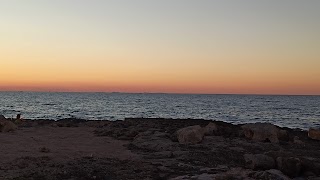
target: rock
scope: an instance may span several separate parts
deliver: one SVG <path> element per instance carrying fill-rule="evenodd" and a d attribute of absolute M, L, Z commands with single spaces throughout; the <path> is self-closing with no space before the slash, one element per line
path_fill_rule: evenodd
<path fill-rule="evenodd" d="M 276 160 L 278 169 L 290 177 L 295 177 L 299 176 L 299 175 L 301 171 L 302 166 L 301 164 L 301 160 L 298 158 L 291 157 L 287 158 L 279 157 Z"/>
<path fill-rule="evenodd" d="M 191 180 L 189 179 L 196 180 L 211 180 L 216 179 L 215 176 L 215 175 L 204 173 L 203 174 L 195 175 L 188 175 L 180 176 L 173 178 L 169 179 L 172 180 Z"/>
<path fill-rule="evenodd" d="M 214 134 L 218 129 L 216 124 L 211 122 L 204 128 L 204 134 L 207 135 L 214 135 Z"/>
<path fill-rule="evenodd" d="M 157 159 L 160 158 L 158 159 L 172 158 L 173 157 L 173 153 L 170 151 L 163 151 L 159 152 L 156 152 L 152 154 L 151 155 L 153 159 Z"/>
<path fill-rule="evenodd" d="M 298 144 L 303 144 L 305 143 L 301 140 L 300 139 L 298 136 L 295 136 L 293 139 L 293 143 Z"/>
<path fill-rule="evenodd" d="M 167 172 L 174 173 L 174 170 L 171 169 L 167 167 L 163 166 L 158 166 L 157 169 L 162 172 Z"/>
<path fill-rule="evenodd" d="M 307 172 L 311 172 L 317 175 L 318 176 L 320 176 L 320 160 L 316 160 L 318 159 L 303 157 L 305 158 L 301 158 L 301 160 L 303 171 Z"/>
<path fill-rule="evenodd" d="M 0 121 L 4 120 L 8 120 L 2 115 L 0 115 Z"/>
<path fill-rule="evenodd" d="M 256 123 L 254 124 L 248 124 L 244 125 L 241 127 L 243 130 L 245 137 L 252 140 L 264 142 L 265 141 L 269 141 L 273 143 L 279 143 L 279 140 L 284 140 L 288 138 L 287 131 L 279 129 L 278 127 L 269 123 Z"/>
<path fill-rule="evenodd" d="M 315 140 L 320 140 L 320 129 L 318 129 L 310 128 L 308 133 L 308 137 Z"/>
<path fill-rule="evenodd" d="M 22 119 L 16 119 L 14 122 L 15 124 L 20 125 L 24 122 Z"/>
<path fill-rule="evenodd" d="M 148 131 L 147 132 L 139 133 L 130 144 L 137 148 L 145 150 L 154 151 L 156 152 L 161 151 L 169 151 L 176 150 L 178 149 L 176 145 L 176 143 L 172 142 L 169 137 L 169 134 L 165 133 Z"/>
<path fill-rule="evenodd" d="M 218 180 L 246 180 L 253 179 L 248 176 L 252 173 L 254 172 L 251 170 L 240 168 L 231 168 L 231 169 L 225 172 L 219 172 L 214 174 L 212 179 L 209 180 L 215 179 Z"/>
<path fill-rule="evenodd" d="M 139 132 L 135 130 L 129 130 L 129 131 L 125 133 L 125 137 L 126 136 L 130 138 L 134 138 L 137 134 L 138 136 Z"/>
<path fill-rule="evenodd" d="M 49 153 L 50 151 L 50 149 L 45 147 L 41 147 L 40 149 L 39 147 L 39 152 L 45 153 Z"/>
<path fill-rule="evenodd" d="M 199 180 L 207 180 L 214 179 L 214 176 L 211 174 L 204 173 L 200 175 L 196 178 Z"/>
<path fill-rule="evenodd" d="M 188 151 L 184 151 L 178 150 L 179 151 L 174 151 L 172 152 L 172 156 L 176 158 L 181 157 L 188 155 Z"/>
<path fill-rule="evenodd" d="M 245 154 L 244 157 L 247 167 L 252 169 L 255 170 L 264 170 L 273 169 L 275 166 L 275 162 L 273 158 L 263 154 L 254 154 L 256 155 L 250 154 Z"/>
<path fill-rule="evenodd" d="M 202 128 L 198 125 L 194 125 L 196 126 L 191 126 L 180 129 L 177 132 L 177 137 L 180 144 L 194 144 L 198 143 L 202 141 L 204 136 L 204 132 Z"/>
<path fill-rule="evenodd" d="M 320 180 L 320 177 L 309 177 L 308 180 Z"/>
<path fill-rule="evenodd" d="M 8 120 L 0 120 L 0 132 L 6 132 L 15 131 L 17 128 L 17 126 L 12 122 Z"/>
<path fill-rule="evenodd" d="M 290 180 L 290 178 L 285 175 L 280 171 L 275 169 L 270 169 L 270 170 L 259 172 L 254 173 L 252 177 L 256 179 L 260 179 L 273 180 Z"/>
<path fill-rule="evenodd" d="M 303 176 L 306 177 L 315 177 L 316 176 L 313 172 L 309 171 L 305 171 L 304 173 L 303 171 Z"/>
<path fill-rule="evenodd" d="M 281 150 L 279 151 L 270 151 L 263 153 L 266 155 L 271 157 L 276 160 L 278 157 L 292 157 L 296 155 L 292 152 L 288 151 Z"/>
<path fill-rule="evenodd" d="M 223 165 L 219 165 L 213 168 L 207 168 L 209 167 L 201 168 L 200 171 L 202 173 L 207 173 L 214 174 L 218 172 L 225 172 L 231 169 L 227 166 Z"/>
<path fill-rule="evenodd" d="M 229 149 L 233 151 L 240 152 L 245 152 L 245 149 L 240 147 L 230 147 Z"/>

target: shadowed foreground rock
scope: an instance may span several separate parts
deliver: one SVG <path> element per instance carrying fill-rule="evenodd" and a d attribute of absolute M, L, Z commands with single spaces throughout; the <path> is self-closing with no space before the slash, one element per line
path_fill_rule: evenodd
<path fill-rule="evenodd" d="M 300 174 L 302 166 L 301 161 L 299 158 L 289 157 L 290 158 L 279 157 L 275 160 L 277 161 L 277 166 L 282 172 L 290 177 L 296 177 Z"/>
<path fill-rule="evenodd" d="M 263 154 L 254 154 L 256 155 L 250 154 L 246 154 L 245 153 L 244 158 L 246 162 L 247 167 L 256 170 L 264 170 L 273 169 L 275 166 L 275 162 L 273 158 Z"/>
<path fill-rule="evenodd" d="M 0 132 L 6 132 L 15 131 L 17 128 L 17 126 L 12 122 L 11 121 L 6 119 L 3 115 L 0 115 Z"/>
<path fill-rule="evenodd" d="M 27 120 L 22 122 L 16 131 L 8 133 L 0 133 L 0 179 L 47 179 L 51 180 L 66 179 L 193 179 L 258 179 L 271 180 L 275 179 L 284 180 L 292 178 L 313 179 L 320 177 L 320 141 L 313 140 L 308 137 L 308 132 L 296 129 L 281 128 L 270 124 L 233 125 L 225 122 L 187 119 L 127 119 L 123 121 L 92 121 L 72 119 L 65 119 L 60 121 L 40 120 Z"/>
<path fill-rule="evenodd" d="M 194 125 L 196 126 L 191 126 L 180 129 L 177 132 L 177 137 L 180 144 L 194 144 L 199 143 L 203 140 L 204 134 L 204 129 L 199 126 L 200 125 Z"/>

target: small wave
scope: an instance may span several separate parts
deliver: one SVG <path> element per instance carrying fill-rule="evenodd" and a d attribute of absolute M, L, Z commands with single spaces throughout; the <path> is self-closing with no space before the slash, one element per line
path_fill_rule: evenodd
<path fill-rule="evenodd" d="M 49 106 L 54 106 L 58 104 L 52 103 L 46 103 L 42 105 Z"/>

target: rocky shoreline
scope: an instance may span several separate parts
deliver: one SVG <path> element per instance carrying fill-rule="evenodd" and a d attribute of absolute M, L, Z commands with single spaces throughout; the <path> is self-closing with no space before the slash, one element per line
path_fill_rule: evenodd
<path fill-rule="evenodd" d="M 77 119 L 65 119 L 57 121 L 47 120 L 9 120 L 2 117 L 0 121 L 0 144 L 0 179 L 123 179 L 264 179 L 320 179 L 320 151 L 319 130 L 311 128 L 309 132 L 298 129 L 281 128 L 271 124 L 263 123 L 236 125 L 219 121 L 212 121 L 197 119 L 152 119 L 130 118 L 123 121 L 92 121 Z"/>

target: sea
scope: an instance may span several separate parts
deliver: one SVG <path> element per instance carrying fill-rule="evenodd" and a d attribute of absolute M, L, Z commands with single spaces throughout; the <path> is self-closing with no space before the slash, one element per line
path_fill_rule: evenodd
<path fill-rule="evenodd" d="M 118 93 L 86 93 L 64 92 L 0 92 L 0 113 L 8 118 L 12 118 L 19 114 L 25 119 L 46 119 L 57 120 L 67 118 L 77 118 L 93 120 L 122 120 L 133 117 L 138 118 L 148 118 L 197 119 L 216 120 L 228 122 L 235 124 L 262 122 L 272 123 L 282 127 L 305 129 L 312 127 L 320 127 L 320 96 L 254 95 L 220 95 L 198 94 L 182 94 Z"/>

